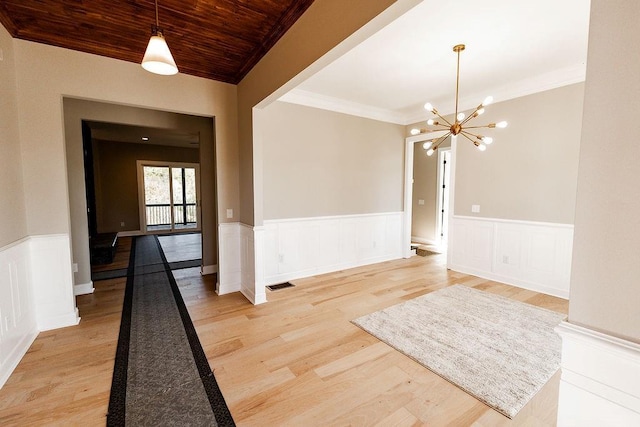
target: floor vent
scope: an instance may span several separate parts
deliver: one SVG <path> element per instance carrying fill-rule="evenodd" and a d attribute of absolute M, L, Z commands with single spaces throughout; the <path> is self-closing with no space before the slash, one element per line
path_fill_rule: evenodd
<path fill-rule="evenodd" d="M 292 287 L 296 286 L 290 283 L 291 282 L 287 282 L 285 283 L 278 284 L 267 286 L 267 287 L 269 290 L 274 291 Z"/>

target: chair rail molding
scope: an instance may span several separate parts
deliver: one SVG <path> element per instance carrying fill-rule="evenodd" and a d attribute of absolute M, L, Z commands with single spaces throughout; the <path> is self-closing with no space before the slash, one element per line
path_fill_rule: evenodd
<path fill-rule="evenodd" d="M 574 225 L 477 217 L 458 216 L 454 215 L 449 220 L 448 268 L 458 271 L 567 299 L 569 292 Z"/>

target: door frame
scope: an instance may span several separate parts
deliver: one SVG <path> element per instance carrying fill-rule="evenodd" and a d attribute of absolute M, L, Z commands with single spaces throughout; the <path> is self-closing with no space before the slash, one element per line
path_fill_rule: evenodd
<path fill-rule="evenodd" d="M 155 234 L 170 233 L 193 232 L 201 232 L 202 227 L 201 220 L 200 170 L 200 163 L 174 162 L 164 161 L 136 160 L 137 168 L 138 200 L 139 212 L 140 230 L 141 234 Z M 158 167 L 168 167 L 170 171 L 170 181 L 171 183 L 171 168 L 194 168 L 196 176 L 195 178 L 196 186 L 196 207 L 197 227 L 181 230 L 172 229 L 170 230 L 148 230 L 146 222 L 146 202 L 144 183 L 144 176 L 143 169 L 145 166 Z M 173 205 L 173 195 L 170 184 L 170 204 Z M 172 223 L 173 221 L 173 208 L 171 211 Z"/>
<path fill-rule="evenodd" d="M 426 141 L 444 135 L 447 131 L 438 131 L 412 136 L 405 138 L 405 165 L 404 194 L 404 209 L 402 233 L 402 250 L 403 258 L 408 258 L 412 257 L 411 246 L 412 205 L 413 201 L 413 183 L 414 161 L 414 144 Z M 450 178 L 449 201 L 448 217 L 450 225 L 453 214 L 453 209 L 455 196 L 455 181 L 456 137 L 451 136 Z M 450 265 L 450 251 L 447 251 L 447 265 Z M 451 239 L 451 227 L 446 238 Z M 448 240 L 446 246 L 450 246 Z"/>

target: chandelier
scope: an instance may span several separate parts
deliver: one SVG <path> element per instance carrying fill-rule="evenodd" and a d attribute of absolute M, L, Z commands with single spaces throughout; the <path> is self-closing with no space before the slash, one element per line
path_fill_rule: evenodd
<path fill-rule="evenodd" d="M 178 73 L 178 69 L 164 37 L 162 28 L 159 27 L 158 14 L 158 5 L 157 0 L 155 2 L 155 12 L 156 22 L 151 28 L 151 36 L 141 64 L 144 69 L 152 73 L 163 75 L 173 75 Z"/>
<path fill-rule="evenodd" d="M 459 86 L 460 54 L 465 48 L 465 44 L 460 44 L 453 47 L 453 51 L 457 53 L 456 93 L 455 100 L 455 107 L 454 122 L 452 123 L 446 119 L 429 103 L 424 104 L 424 108 L 437 116 L 438 119 L 429 119 L 426 125 L 435 127 L 431 129 L 412 129 L 410 134 L 415 135 L 437 131 L 447 131 L 444 135 L 435 138 L 427 141 L 422 145 L 427 151 L 427 155 L 431 156 L 446 139 L 450 136 L 454 136 L 461 135 L 470 141 L 481 151 L 485 151 L 488 145 L 494 141 L 491 137 L 478 134 L 476 129 L 489 128 L 504 128 L 508 125 L 506 121 L 479 126 L 468 126 L 468 123 L 473 119 L 484 113 L 486 106 L 493 102 L 493 98 L 489 95 L 468 117 L 463 113 L 458 111 Z"/>

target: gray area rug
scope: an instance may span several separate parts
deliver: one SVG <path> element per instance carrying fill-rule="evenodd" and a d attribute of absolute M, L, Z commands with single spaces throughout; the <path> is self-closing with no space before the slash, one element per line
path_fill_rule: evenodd
<path fill-rule="evenodd" d="M 524 405 L 534 396 L 559 368 L 561 351 L 561 340 L 553 329 L 564 319 L 565 315 L 460 285 L 454 285 L 359 318 L 351 321 L 363 329 L 467 392 L 509 418 L 513 418 Z"/>
<path fill-rule="evenodd" d="M 209 366 L 181 295 L 156 236 L 143 236 L 133 240 L 126 289 L 107 420 L 107 426 L 124 425 L 182 425 L 233 426 L 234 422 Z"/>

